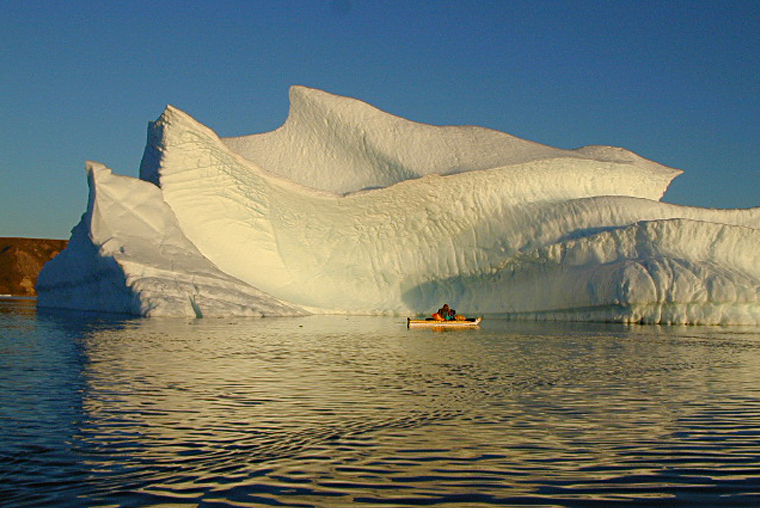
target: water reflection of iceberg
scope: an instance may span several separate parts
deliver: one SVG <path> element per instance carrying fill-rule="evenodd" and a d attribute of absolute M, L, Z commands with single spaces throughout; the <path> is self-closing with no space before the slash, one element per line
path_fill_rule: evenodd
<path fill-rule="evenodd" d="M 55 444 L 58 453 L 37 453 L 31 465 L 16 459 L 13 468 L 36 467 L 35 487 L 41 472 L 55 479 L 55 497 L 94 505 L 223 504 L 256 505 L 291 504 L 350 506 L 361 502 L 427 501 L 453 504 L 476 492 L 483 503 L 500 504 L 517 496 L 534 504 L 586 500 L 633 499 L 750 491 L 756 478 L 758 410 L 755 387 L 760 383 L 758 331 L 694 327 L 670 328 L 567 323 L 520 323 L 491 319 L 464 340 L 461 334 L 411 333 L 398 317 L 318 316 L 270 319 L 66 319 L 63 313 L 41 317 L 38 325 L 67 353 L 74 365 L 54 371 L 74 397 L 59 401 L 48 397 L 40 407 L 50 411 L 66 406 L 67 428 L 48 424 L 34 439 Z M 62 469 L 62 459 L 79 462 Z M 59 481 L 63 469 L 73 480 Z"/>

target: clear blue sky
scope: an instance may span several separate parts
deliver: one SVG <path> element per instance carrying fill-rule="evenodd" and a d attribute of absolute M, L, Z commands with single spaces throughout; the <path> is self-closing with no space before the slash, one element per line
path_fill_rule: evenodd
<path fill-rule="evenodd" d="M 67 238 L 86 206 L 85 159 L 100 161 L 121 174 L 137 176 L 148 122 L 157 118 L 167 103 L 182 109 L 224 137 L 275 130 L 287 118 L 289 85 L 299 84 L 358 98 L 396 115 L 431 124 L 476 124 L 565 149 L 594 144 L 620 145 L 652 160 L 685 170 L 665 195 L 665 201 L 705 207 L 740 208 L 760 205 L 760 8 L 756 1 L 539 1 L 370 0 L 236 1 L 72 1 L 0 0 L 0 236 Z"/>

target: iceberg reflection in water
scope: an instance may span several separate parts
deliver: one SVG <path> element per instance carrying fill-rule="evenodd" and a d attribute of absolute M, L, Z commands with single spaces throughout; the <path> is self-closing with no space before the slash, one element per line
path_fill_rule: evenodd
<path fill-rule="evenodd" d="M 514 323 L 494 319 L 483 321 L 480 329 L 446 333 L 408 329 L 398 317 L 319 317 L 262 319 L 124 319 L 27 312 L 31 304 L 2 300 L 0 304 L 0 393 L 4 401 L 0 421 L 0 498 L 12 506 L 205 506 L 412 506 L 447 503 L 452 506 L 484 506 L 502 504 L 554 506 L 629 506 L 631 501 L 656 506 L 756 506 L 760 495 L 760 336 L 757 329 L 627 327 L 620 325 Z"/>

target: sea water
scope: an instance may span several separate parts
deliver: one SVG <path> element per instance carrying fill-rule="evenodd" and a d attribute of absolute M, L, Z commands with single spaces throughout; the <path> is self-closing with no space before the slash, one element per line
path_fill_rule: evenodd
<path fill-rule="evenodd" d="M 487 319 L 475 330 L 408 330 L 402 317 L 315 316 L 303 318 L 225 319 L 147 319 L 36 310 L 33 300 L 0 299 L 0 506 L 183 507 L 297 506 L 301 507 L 396 506 L 669 507 L 760 507 L 760 330 L 743 328 L 629 326 L 590 324 L 524 323 Z"/>

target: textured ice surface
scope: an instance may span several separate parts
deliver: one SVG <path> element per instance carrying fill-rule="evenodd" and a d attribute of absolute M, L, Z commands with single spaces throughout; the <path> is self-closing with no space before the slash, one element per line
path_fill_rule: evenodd
<path fill-rule="evenodd" d="M 139 179 L 113 175 L 105 166 L 89 164 L 91 202 L 60 261 L 45 267 L 38 282 L 39 305 L 71 306 L 148 315 L 277 315 L 303 312 L 342 313 L 412 313 L 433 311 L 444 301 L 467 314 L 499 314 L 532 319 L 601 320 L 656 323 L 760 324 L 760 210 L 714 210 L 671 205 L 658 201 L 678 172 L 620 148 L 593 146 L 564 151 L 479 127 L 438 127 L 415 123 L 380 111 L 360 101 L 301 87 L 291 88 L 291 112 L 283 126 L 272 132 L 236 138 L 222 138 L 178 109 L 169 106 L 150 128 Z M 75 276 L 65 263 L 77 267 Z"/>

